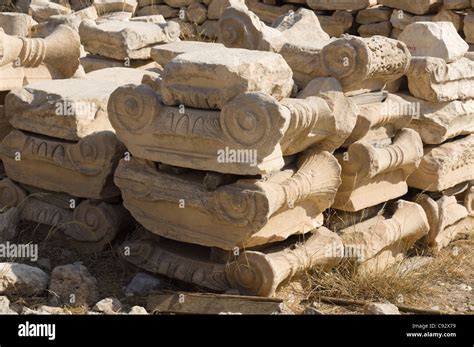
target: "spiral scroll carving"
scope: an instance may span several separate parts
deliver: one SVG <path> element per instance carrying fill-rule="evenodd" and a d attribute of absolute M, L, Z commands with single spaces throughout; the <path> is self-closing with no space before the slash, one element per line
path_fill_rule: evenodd
<path fill-rule="evenodd" d="M 242 192 L 236 191 L 230 191 L 227 189 L 221 189 L 216 191 L 214 198 L 214 206 L 216 206 L 218 214 L 216 214 L 228 223 L 233 225 L 244 226 L 252 224 L 257 216 L 257 211 L 262 209 L 261 203 L 258 198 L 257 193 L 248 191 Z"/>
<path fill-rule="evenodd" d="M 264 254 L 259 252 L 253 252 L 249 251 L 241 254 L 236 262 L 229 264 L 226 268 L 226 272 L 229 283 L 234 287 L 239 288 L 240 293 L 246 295 L 269 296 L 273 289 L 273 282 L 274 278 L 272 269 Z"/>
<path fill-rule="evenodd" d="M 25 192 L 17 185 L 7 178 L 5 178 L 0 181 L 0 209 L 4 209 L 17 206 L 25 200 L 27 196 Z"/>
<path fill-rule="evenodd" d="M 145 132 L 159 110 L 160 104 L 154 91 L 149 87 L 145 85 L 135 86 L 129 85 L 120 87 L 113 92 L 109 99 L 108 106 L 109 116 L 112 126 L 116 129 L 122 128 L 134 134 L 141 134 Z"/>
<path fill-rule="evenodd" d="M 91 135 L 85 137 L 79 141 L 76 145 L 67 146 L 67 155 L 74 168 L 83 174 L 89 176 L 93 176 L 99 174 L 103 169 L 107 149 L 104 141 L 97 141 L 95 136 Z"/>
<path fill-rule="evenodd" d="M 261 150 L 265 150 L 265 145 L 276 140 L 271 132 L 277 131 L 282 127 L 285 122 L 285 118 L 278 102 L 273 98 L 262 93 L 256 92 L 250 92 L 239 95 L 224 105 L 220 115 L 220 123 L 225 135 L 233 141 L 237 146 Z M 260 152 L 260 157 L 264 154 Z"/>
<path fill-rule="evenodd" d="M 256 50 L 259 48 L 260 34 L 255 22 L 253 21 L 250 13 L 241 9 L 233 8 L 227 8 L 223 13 L 219 21 L 219 36 L 220 40 L 226 47 L 235 48 L 242 48 Z"/>
<path fill-rule="evenodd" d="M 85 200 L 74 211 L 73 221 L 75 228 L 66 228 L 65 233 L 78 241 L 93 242 L 99 241 L 109 234 L 114 232 L 115 229 L 111 222 L 113 216 L 109 210 L 109 206 L 105 203 L 95 203 L 89 200 Z"/>

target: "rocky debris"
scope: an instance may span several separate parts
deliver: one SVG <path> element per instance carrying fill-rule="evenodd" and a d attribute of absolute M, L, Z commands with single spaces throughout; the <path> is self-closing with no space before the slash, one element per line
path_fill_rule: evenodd
<path fill-rule="evenodd" d="M 10 307 L 10 303 L 9 299 L 5 296 L 0 296 L 0 315 L 17 315 L 18 313 L 12 309 Z"/>
<path fill-rule="evenodd" d="M 120 301 L 118 299 L 114 298 L 106 298 L 99 301 L 94 305 L 93 310 L 104 313 L 105 314 L 115 314 L 120 313 L 122 309 L 122 305 Z"/>
<path fill-rule="evenodd" d="M 51 273 L 51 280 L 49 285 L 50 299 L 50 304 L 54 306 L 59 306 L 59 305 L 76 307 L 79 306 L 88 306 L 97 302 L 99 294 L 97 287 L 97 281 L 89 272 L 86 267 L 78 263 L 56 266 Z"/>
<path fill-rule="evenodd" d="M 124 291 L 126 295 L 145 294 L 149 292 L 161 288 L 161 281 L 156 277 L 142 272 L 138 272 L 133 278 L 126 287 Z"/>
<path fill-rule="evenodd" d="M 147 315 L 148 313 L 144 307 L 138 306 L 133 306 L 128 313 L 128 314 L 133 315 Z"/>
<path fill-rule="evenodd" d="M 446 22 L 419 22 L 408 25 L 399 36 L 398 39 L 406 44 L 412 56 L 429 56 L 443 59 L 448 63 L 454 62 L 465 55 L 469 48 L 468 44 L 460 36 L 452 23 Z M 423 40 L 419 39 L 423 36 Z"/>
<path fill-rule="evenodd" d="M 31 296 L 40 294 L 47 289 L 49 277 L 43 270 L 29 265 L 17 263 L 0 263 L 0 294 L 14 294 L 26 296 Z"/>
<path fill-rule="evenodd" d="M 42 305 L 38 307 L 33 309 L 27 307 L 23 307 L 22 310 L 21 314 L 26 315 L 62 315 L 67 314 L 62 307 L 57 307 Z"/>
<path fill-rule="evenodd" d="M 400 313 L 398 307 L 390 303 L 368 303 L 368 304 L 364 306 L 364 314 L 373 315 L 400 315 Z"/>
<path fill-rule="evenodd" d="M 2 243 L 13 239 L 17 234 L 17 229 L 19 221 L 19 208 L 14 207 L 0 214 L 0 243 Z"/>

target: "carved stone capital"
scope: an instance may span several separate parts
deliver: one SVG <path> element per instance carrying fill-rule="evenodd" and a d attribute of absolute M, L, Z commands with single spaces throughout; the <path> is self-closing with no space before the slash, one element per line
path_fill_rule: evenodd
<path fill-rule="evenodd" d="M 416 241 L 426 235 L 429 230 L 429 224 L 425 213 L 422 207 L 418 204 L 402 200 L 399 200 L 396 205 L 395 210 L 392 216 L 384 216 L 380 215 L 342 230 L 342 238 L 344 245 L 345 256 L 354 260 L 358 263 L 362 271 L 381 271 L 395 262 L 399 255 L 403 255 Z"/>
<path fill-rule="evenodd" d="M 349 146 L 347 151 L 336 155 L 342 167 L 342 184 L 335 199 L 333 208 L 349 211 L 358 211 L 364 208 L 376 205 L 385 201 L 399 197 L 405 194 L 408 190 L 406 179 L 417 167 L 423 155 L 422 143 L 419 134 L 411 129 L 402 129 L 393 139 L 390 145 L 379 147 L 364 140 L 356 142 Z"/>
<path fill-rule="evenodd" d="M 364 38 L 349 35 L 333 41 L 325 46 L 321 53 L 322 59 L 322 63 L 328 74 L 338 79 L 341 83 L 345 92 L 357 91 L 357 93 L 382 89 L 387 83 L 395 80 L 403 76 L 409 68 L 411 56 L 409 51 L 405 44 L 399 41 L 381 36 L 375 36 L 368 38 Z"/>
<path fill-rule="evenodd" d="M 302 158 L 298 169 L 291 167 L 275 174 L 266 179 L 239 179 L 234 182 L 221 185 L 212 191 L 207 190 L 203 182 L 205 176 L 203 172 L 191 171 L 180 174 L 173 174 L 158 170 L 152 162 L 134 160 L 121 162 L 115 173 L 115 182 L 121 190 L 125 206 L 144 227 L 156 234 L 180 241 L 231 250 L 235 247 L 249 247 L 283 239 L 295 233 L 304 233 L 320 225 L 323 211 L 330 206 L 340 183 L 339 178 L 340 167 L 334 157 L 326 152 L 318 154 L 309 154 Z"/>
<path fill-rule="evenodd" d="M 436 147 L 425 146 L 425 153 L 418 168 L 408 177 L 407 184 L 411 187 L 433 192 L 438 191 L 442 191 L 455 186 L 460 183 L 472 180 L 474 179 L 474 135 L 470 135 L 441 145 Z"/>
<path fill-rule="evenodd" d="M 272 296 L 280 284 L 284 281 L 302 272 L 318 267 L 326 269 L 330 269 L 338 264 L 342 258 L 342 253 L 343 245 L 340 236 L 323 227 L 321 227 L 309 234 L 308 239 L 299 244 L 280 251 L 272 252 L 268 249 L 265 253 L 254 251 L 246 251 L 240 254 L 239 258 L 234 262 L 229 263 L 226 268 L 227 279 L 233 288 L 238 288 L 242 294 L 264 296 Z"/>
<path fill-rule="evenodd" d="M 57 192 L 64 192 L 74 196 L 99 199 L 104 198 L 110 198 L 121 194 L 111 181 L 112 174 L 120 158 L 124 156 L 125 148 L 117 139 L 114 133 L 108 132 L 97 132 L 83 138 L 78 142 L 74 143 L 24 132 L 17 130 L 13 130 L 4 139 L 0 152 L 8 176 L 18 182 Z"/>
<path fill-rule="evenodd" d="M 147 85 L 129 85 L 118 88 L 110 97 L 108 107 L 111 122 L 119 138 L 135 156 L 161 163 L 202 170 L 211 170 L 216 172 L 253 175 L 272 172 L 281 169 L 285 162 L 283 157 L 301 152 L 305 149 L 341 136 L 341 131 L 334 123 L 338 118 L 332 116 L 332 111 L 322 98 L 310 97 L 303 99 L 284 99 L 279 102 L 274 98 L 261 92 L 248 92 L 240 94 L 224 104 L 221 111 L 203 110 L 185 107 L 164 106 L 159 94 Z M 335 150 L 334 146 L 317 146 L 323 150 Z"/>

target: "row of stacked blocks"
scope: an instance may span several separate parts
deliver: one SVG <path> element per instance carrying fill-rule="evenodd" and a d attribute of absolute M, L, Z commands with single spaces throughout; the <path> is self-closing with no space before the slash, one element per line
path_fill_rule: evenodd
<path fill-rule="evenodd" d="M 151 47 L 149 54 L 163 67 L 163 71 L 123 68 L 100 69 L 74 79 L 71 72 L 60 71 L 67 80 L 47 80 L 16 89 L 7 94 L 1 110 L 12 127 L 2 141 L 1 154 L 7 176 L 0 184 L 0 201 L 3 208 L 16 207 L 21 219 L 52 225 L 64 233 L 70 242 L 87 251 L 97 251 L 119 234 L 130 230 L 131 216 L 143 226 L 118 248 L 120 256 L 143 269 L 219 291 L 235 288 L 246 294 L 271 295 L 284 280 L 312 267 L 333 268 L 349 255 L 361 271 L 379 271 L 397 262 L 418 240 L 437 250 L 445 246 L 461 232 L 472 231 L 474 146 L 472 100 L 473 57 L 459 41 L 455 30 L 442 24 L 418 23 L 413 25 L 430 30 L 435 26 L 457 40 L 442 42 L 424 56 L 416 46 L 379 36 L 366 39 L 352 36 L 330 41 L 319 30 L 313 13 L 304 9 L 281 18 L 279 28 L 265 27 L 247 7 L 235 7 L 224 10 L 219 25 L 223 44 L 179 42 Z M 60 56 L 49 41 L 20 40 L 2 33 L 8 59 L 2 61 L 2 68 L 16 77 L 19 67 L 12 65 L 17 56 L 24 62 L 35 61 L 34 71 L 51 71 L 70 59 L 78 59 L 78 47 Z M 51 47 L 41 59 L 24 56 L 25 47 L 42 42 Z M 73 33 L 61 25 L 51 36 L 60 42 Z M 107 51 L 107 40 L 96 40 L 93 47 Z"/>

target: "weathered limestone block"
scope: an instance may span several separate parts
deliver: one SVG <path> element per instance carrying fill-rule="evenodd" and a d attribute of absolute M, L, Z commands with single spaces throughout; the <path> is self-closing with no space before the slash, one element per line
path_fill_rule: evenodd
<path fill-rule="evenodd" d="M 400 95 L 406 100 L 414 104 L 419 105 L 419 111 L 414 116 L 409 126 L 420 134 L 422 141 L 426 144 L 441 144 L 447 140 L 462 135 L 466 135 L 474 133 L 474 100 L 469 100 L 461 101 L 457 100 L 449 102 L 431 102 L 404 95 Z"/>
<path fill-rule="evenodd" d="M 83 138 L 79 142 L 75 143 L 39 135 L 35 135 L 17 130 L 13 130 L 4 138 L 0 152 L 2 160 L 8 177 L 18 182 L 57 192 L 62 192 L 79 197 L 97 199 L 109 198 L 120 195 L 119 190 L 113 185 L 112 178 L 113 172 L 119 160 L 124 157 L 126 149 L 118 140 L 113 132 L 96 132 Z"/>
<path fill-rule="evenodd" d="M 359 33 L 361 37 L 370 37 L 376 35 L 390 37 L 390 35 L 392 28 L 390 21 L 383 21 L 383 22 L 367 24 L 361 25 L 358 29 L 358 33 Z"/>
<path fill-rule="evenodd" d="M 210 259 L 210 249 L 192 244 L 180 242 L 164 238 L 159 237 L 150 233 L 136 232 L 120 246 L 118 253 L 121 258 L 130 263 L 148 272 L 162 275 L 213 290 L 222 292 L 231 289 L 225 273 L 226 267 L 225 263 L 217 262 Z M 130 252 L 124 252 L 125 249 Z"/>
<path fill-rule="evenodd" d="M 338 10 L 329 15 L 317 14 L 318 19 L 323 30 L 331 37 L 339 37 L 346 32 L 352 27 L 353 21 L 353 16 L 351 12 L 342 10 Z"/>
<path fill-rule="evenodd" d="M 190 5 L 189 5 L 186 10 L 186 18 L 192 23 L 198 25 L 202 24 L 207 18 L 207 8 L 203 5 L 199 3 L 194 3 Z"/>
<path fill-rule="evenodd" d="M 100 70 L 87 74 L 85 79 L 77 79 L 46 81 L 28 85 L 23 88 L 14 90 L 7 95 L 5 102 L 5 112 L 8 119 L 15 128 L 62 139 L 75 141 L 97 131 L 114 131 L 108 119 L 107 102 L 111 93 L 120 86 L 131 83 L 140 83 L 144 75 L 150 72 L 125 68 L 113 68 Z"/>
<path fill-rule="evenodd" d="M 106 13 L 115 12 L 128 12 L 133 13 L 137 6 L 137 0 L 93 0 L 93 4 L 100 16 L 101 15 Z"/>
<path fill-rule="evenodd" d="M 411 55 L 408 49 L 404 43 L 399 41 L 380 36 L 374 36 L 370 38 L 362 38 L 354 36 L 347 36 L 333 41 L 324 47 L 321 53 L 321 61 L 322 65 L 328 74 L 338 79 L 341 83 L 345 92 L 362 93 L 368 91 L 380 90 L 388 83 L 396 80 L 403 76 L 409 68 Z"/>
<path fill-rule="evenodd" d="M 305 233 L 322 224 L 322 212 L 331 205 L 340 182 L 340 167 L 334 157 L 326 152 L 315 154 L 310 152 L 300 157 L 297 167 L 290 166 L 285 170 L 277 172 L 266 179 L 238 179 L 232 183 L 224 184 L 210 191 L 202 183 L 206 172 L 196 171 L 174 174 L 157 169 L 154 163 L 133 158 L 129 161 L 121 161 L 115 173 L 115 182 L 122 192 L 125 206 L 140 224 L 155 234 L 180 241 L 231 250 L 235 247 L 244 248 L 284 240 L 293 234 Z M 186 208 L 179 208 L 182 202 Z"/>
<path fill-rule="evenodd" d="M 287 14 L 291 11 L 295 12 L 298 8 L 293 5 L 286 4 L 282 6 L 274 6 L 265 4 L 256 0 L 245 0 L 245 4 L 247 5 L 249 10 L 256 14 L 261 21 L 268 25 L 270 25 L 279 17 Z"/>
<path fill-rule="evenodd" d="M 346 147 L 355 142 L 361 140 L 366 140 L 373 143 L 379 142 L 383 143 L 383 141 L 394 137 L 402 128 L 407 127 L 411 120 L 417 113 L 417 104 L 413 101 L 409 101 L 399 96 L 392 94 L 388 94 L 385 99 L 381 102 L 358 103 L 357 121 L 350 136 L 349 136 L 342 147 Z"/>
<path fill-rule="evenodd" d="M 436 102 L 445 102 L 455 100 L 464 100 L 474 98 L 474 89 L 472 85 L 474 78 L 474 60 L 464 57 L 452 63 L 447 64 L 445 60 L 439 58 L 423 57 L 412 58 L 407 74 L 410 93 L 415 97 L 429 101 Z"/>
<path fill-rule="evenodd" d="M 212 0 L 209 5 L 208 8 L 207 18 L 212 19 L 219 20 L 224 10 L 228 7 L 232 7 L 245 6 L 245 4 L 244 0 Z"/>
<path fill-rule="evenodd" d="M 89 53 L 120 60 L 129 59 L 150 59 L 150 50 L 152 46 L 161 43 L 165 43 L 178 41 L 180 32 L 178 23 L 171 22 L 164 24 L 156 24 L 143 22 L 129 21 L 108 21 L 98 25 L 90 20 L 85 20 L 80 25 L 79 30 L 81 41 L 85 48 Z"/>
<path fill-rule="evenodd" d="M 451 22 L 454 26 L 456 30 L 456 31 L 460 31 L 462 29 L 463 25 L 462 21 L 463 21 L 462 15 L 453 11 L 445 10 L 443 10 L 438 13 L 432 17 L 432 21 L 435 22 Z"/>
<path fill-rule="evenodd" d="M 292 72 L 290 68 L 279 54 L 239 49 L 223 48 L 219 50 L 203 51 L 196 51 L 179 55 L 165 66 L 162 76 L 161 95 L 164 105 L 178 105 L 182 104 L 186 106 L 204 109 L 221 109 L 230 99 L 244 92 L 261 91 L 280 100 L 290 95 L 293 88 Z"/>
<path fill-rule="evenodd" d="M 95 23 L 100 25 L 101 24 L 110 21 L 129 21 L 129 20 L 132 16 L 132 12 L 128 12 L 121 11 L 117 12 L 111 12 L 100 15 L 100 16 L 95 22 Z"/>
<path fill-rule="evenodd" d="M 360 24 L 369 24 L 382 22 L 389 21 L 392 15 L 393 11 L 392 9 L 387 7 L 381 6 L 374 6 L 358 11 L 356 18 L 356 22 Z"/>
<path fill-rule="evenodd" d="M 443 6 L 445 9 L 452 10 L 458 10 L 467 9 L 471 7 L 471 0 L 444 0 Z"/>
<path fill-rule="evenodd" d="M 315 268 L 319 268 L 328 270 L 339 264 L 342 259 L 342 252 L 330 252 L 331 249 L 343 249 L 343 244 L 341 238 L 335 233 L 324 227 L 320 227 L 311 233 L 304 243 L 291 246 L 286 249 L 272 252 L 271 250 L 265 252 L 251 251 L 245 251 L 241 253 L 236 261 L 229 263 L 226 269 L 226 274 L 231 287 L 238 288 L 241 294 L 263 296 L 272 296 L 280 284 L 296 275 Z"/>
<path fill-rule="evenodd" d="M 133 17 L 128 20 L 132 21 L 145 22 L 157 24 L 166 24 L 166 22 L 165 18 L 161 15 L 149 15 L 147 16 L 143 16 Z"/>
<path fill-rule="evenodd" d="M 203 50 L 209 51 L 210 50 L 217 50 L 225 47 L 220 43 L 211 43 L 195 41 L 180 41 L 156 46 L 151 49 L 151 58 L 156 62 L 162 66 L 164 66 L 171 60 L 180 54 L 198 51 Z"/>
<path fill-rule="evenodd" d="M 414 14 L 421 15 L 429 13 L 437 12 L 441 8 L 443 4 L 443 0 L 379 0 L 378 2 L 384 5 L 389 7 L 406 11 Z"/>
<path fill-rule="evenodd" d="M 324 45 L 328 43 L 330 39 L 321 27 L 315 13 L 305 9 L 301 9 L 294 13 L 290 13 L 281 17 L 274 23 L 274 27 L 267 27 L 254 13 L 243 7 L 232 7 L 225 9 L 219 22 L 219 41 L 228 47 L 252 49 L 280 53 L 294 72 L 294 79 L 299 86 L 303 87 L 312 79 L 319 76 L 324 76 L 320 61 L 320 53 Z"/>
<path fill-rule="evenodd" d="M 219 39 L 219 21 L 217 20 L 206 20 L 203 24 L 198 26 L 196 31 L 196 35 L 204 37 L 212 41 L 216 41 L 216 43 Z"/>
<path fill-rule="evenodd" d="M 71 13 L 71 9 L 69 7 L 63 6 L 54 2 L 46 1 L 35 1 L 30 4 L 29 11 L 36 22 L 44 22 L 48 20 L 50 16 L 57 15 L 62 15 Z"/>
<path fill-rule="evenodd" d="M 408 249 L 418 240 L 427 235 L 429 228 L 429 224 L 425 213 L 422 207 L 415 203 L 398 199 L 393 216 L 388 216 L 380 215 L 342 230 L 342 240 L 344 244 L 344 252 L 346 257 L 350 258 L 358 264 L 358 270 L 364 272 L 375 272 L 382 271 L 402 258 Z"/>
<path fill-rule="evenodd" d="M 139 60 L 123 61 L 96 56 L 88 54 L 85 56 L 80 58 L 81 65 L 84 69 L 85 73 L 87 73 L 103 69 L 114 68 L 121 68 L 125 67 L 133 69 L 139 69 L 143 70 L 148 69 L 162 69 L 160 65 L 153 61 L 149 60 Z"/>
<path fill-rule="evenodd" d="M 26 38 L 6 35 L 3 31 L 0 30 L 0 50 L 2 53 L 0 57 L 0 90 L 10 90 L 38 80 L 47 80 L 55 78 L 69 78 L 73 76 L 79 66 L 80 46 L 80 40 L 78 34 L 73 30 L 66 26 L 60 25 L 52 34 L 45 38 Z"/>
<path fill-rule="evenodd" d="M 341 92 L 331 91 L 331 95 L 319 97 L 310 96 L 302 99 L 285 98 L 279 101 L 261 92 L 250 92 L 241 94 L 225 104 L 221 111 L 201 110 L 186 107 L 182 113 L 179 107 L 166 106 L 161 103 L 159 94 L 147 85 L 133 86 L 129 85 L 117 89 L 110 98 L 108 108 L 111 122 L 119 138 L 135 156 L 153 161 L 201 170 L 210 170 L 224 173 L 247 174 L 262 174 L 281 169 L 285 163 L 284 156 L 298 153 L 309 147 L 332 152 L 341 145 L 350 134 L 356 119 L 355 110 Z M 232 160 L 223 160 L 224 153 L 251 154 L 251 157 Z"/>
<path fill-rule="evenodd" d="M 460 233 L 469 225 L 474 228 L 474 220 L 468 217 L 469 212 L 465 207 L 457 203 L 455 196 L 443 196 L 436 201 L 427 195 L 422 194 L 418 196 L 417 201 L 423 208 L 427 216 L 430 227 L 429 232 L 425 239 L 426 242 L 429 247 L 439 250 L 445 247 Z"/>
<path fill-rule="evenodd" d="M 464 24 L 463 28 L 466 40 L 469 43 L 474 43 L 474 11 L 470 11 L 464 18 Z"/>
<path fill-rule="evenodd" d="M 137 11 L 137 15 L 140 16 L 158 15 L 162 15 L 165 18 L 174 18 L 178 16 L 179 9 L 173 8 L 167 5 L 151 5 L 142 8 Z"/>
<path fill-rule="evenodd" d="M 3 29 L 4 33 L 8 35 L 17 36 L 28 36 L 31 31 L 31 27 L 36 23 L 31 16 L 23 13 L 7 12 L 0 12 L 0 28 Z"/>
<path fill-rule="evenodd" d="M 466 42 L 460 37 L 452 23 L 448 22 L 417 22 L 407 26 L 398 39 L 406 44 L 412 56 L 424 56 L 440 58 L 449 63 L 457 60 L 465 55 L 469 48 Z M 423 36 L 423 40 L 419 39 Z"/>
<path fill-rule="evenodd" d="M 418 168 L 410 176 L 407 181 L 409 186 L 420 189 L 433 192 L 438 191 L 442 191 L 463 182 L 469 181 L 474 179 L 474 135 L 470 135 L 463 138 L 448 142 L 436 147 L 425 147 L 425 154 Z"/>
<path fill-rule="evenodd" d="M 337 1 L 333 0 L 307 0 L 308 6 L 315 10 L 361 10 L 366 8 L 377 3 L 377 1 L 371 0 L 338 0 Z"/>
<path fill-rule="evenodd" d="M 423 155 L 423 149 L 421 139 L 417 132 L 411 129 L 402 129 L 393 139 L 390 145 L 379 147 L 365 140 L 357 141 L 349 146 L 347 152 L 335 154 L 342 168 L 342 183 L 336 196 L 333 208 L 348 211 L 357 211 L 406 194 L 408 190 L 406 179 L 418 166 Z"/>

